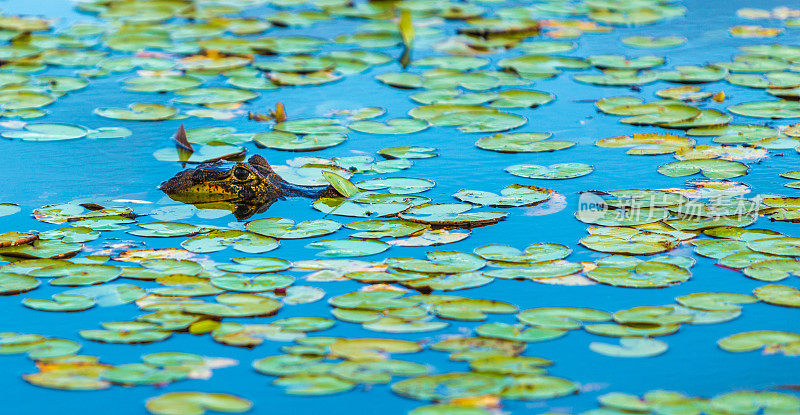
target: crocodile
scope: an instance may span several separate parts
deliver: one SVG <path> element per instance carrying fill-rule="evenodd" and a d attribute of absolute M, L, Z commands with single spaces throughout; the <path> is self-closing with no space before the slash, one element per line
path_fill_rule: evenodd
<path fill-rule="evenodd" d="M 173 200 L 196 205 L 221 205 L 231 207 L 235 216 L 240 220 L 246 219 L 257 213 L 265 212 L 274 202 L 291 197 L 300 197 L 313 198 L 341 196 L 332 186 L 303 186 L 290 183 L 279 176 L 272 168 L 265 158 L 259 155 L 253 155 L 245 162 L 237 162 L 233 165 L 219 161 L 201 164 L 195 168 L 182 171 L 161 184 L 159 188 Z"/>

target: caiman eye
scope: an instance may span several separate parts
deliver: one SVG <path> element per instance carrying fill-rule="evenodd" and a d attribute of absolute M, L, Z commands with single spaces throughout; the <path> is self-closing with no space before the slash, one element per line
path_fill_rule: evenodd
<path fill-rule="evenodd" d="M 238 167 L 234 169 L 233 173 L 234 177 L 238 180 L 243 180 L 241 181 L 247 180 L 250 176 L 251 173 L 247 169 L 239 167 Z"/>

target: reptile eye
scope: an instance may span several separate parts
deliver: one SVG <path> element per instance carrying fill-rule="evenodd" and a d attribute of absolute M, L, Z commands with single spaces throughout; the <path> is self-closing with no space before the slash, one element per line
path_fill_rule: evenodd
<path fill-rule="evenodd" d="M 234 169 L 233 173 L 234 177 L 238 180 L 242 180 L 242 181 L 246 180 L 250 177 L 250 173 L 247 169 L 239 167 L 238 167 Z"/>

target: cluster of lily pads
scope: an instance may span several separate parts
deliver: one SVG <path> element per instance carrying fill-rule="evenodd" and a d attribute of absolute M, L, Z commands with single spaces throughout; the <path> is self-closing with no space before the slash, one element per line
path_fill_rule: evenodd
<path fill-rule="evenodd" d="M 747 229 L 762 215 L 774 221 L 800 222 L 800 198 L 768 194 L 745 198 L 751 187 L 728 179 L 745 177 L 753 165 L 777 151 L 800 147 L 800 125 L 732 124 L 734 116 L 778 120 L 800 118 L 800 47 L 780 44 L 750 44 L 730 61 L 669 68 L 666 57 L 613 55 L 567 56 L 578 47 L 570 39 L 623 26 L 649 24 L 684 15 L 686 8 L 665 0 L 614 0 L 554 1 L 510 7 L 447 0 L 354 3 L 344 0 L 262 0 L 207 2 L 176 0 L 86 0 L 75 6 L 96 19 L 61 28 L 39 17 L 0 16 L 0 117 L 4 138 L 31 141 L 124 138 L 133 134 L 126 128 L 21 121 L 46 116 L 62 95 L 75 94 L 100 78 L 111 77 L 125 91 L 142 95 L 140 103 L 93 110 L 101 118 L 128 121 L 251 119 L 258 133 L 242 133 L 229 126 L 187 128 L 186 145 L 167 146 L 152 153 L 158 161 L 188 163 L 241 159 L 254 147 L 293 152 L 312 152 L 340 145 L 352 134 L 411 135 L 433 128 L 455 127 L 457 132 L 488 134 L 474 141 L 479 149 L 500 153 L 535 153 L 567 150 L 578 143 L 543 132 L 519 132 L 530 112 L 557 99 L 555 94 L 530 88 L 538 80 L 557 77 L 564 71 L 593 71 L 572 76 L 579 83 L 634 89 L 660 80 L 678 85 L 656 91 L 656 98 L 613 96 L 596 101 L 597 110 L 628 125 L 647 127 L 646 132 L 597 139 L 598 152 L 624 147 L 630 156 L 674 156 L 656 170 L 667 177 L 705 176 L 681 188 L 589 191 L 595 206 L 575 211 L 575 218 L 589 226 L 579 245 L 606 255 L 593 261 L 569 261 L 570 247 L 538 240 L 524 248 L 489 243 L 470 252 L 430 250 L 426 259 L 399 256 L 403 247 L 438 246 L 458 242 L 522 208 L 553 214 L 565 196 L 527 181 L 500 188 L 459 190 L 448 200 L 433 200 L 423 194 L 436 186 L 432 179 L 391 175 L 437 155 L 436 148 L 414 144 L 380 149 L 374 156 L 296 157 L 273 169 L 289 182 L 307 186 L 332 185 L 340 195 L 312 201 L 320 219 L 261 218 L 226 227 L 177 222 L 192 216 L 130 204 L 63 203 L 45 206 L 31 212 L 48 230 L 0 233 L 0 295 L 28 294 L 19 303 L 39 312 L 81 312 L 92 308 L 135 304 L 141 313 L 125 321 L 106 321 L 77 333 L 87 341 L 120 344 L 154 343 L 176 336 L 206 336 L 223 345 L 256 348 L 265 341 L 286 343 L 279 354 L 253 360 L 252 367 L 290 395 L 322 395 L 347 392 L 361 385 L 388 384 L 400 396 L 435 403 L 412 410 L 413 415 L 488 414 L 503 400 L 543 400 L 580 392 L 579 381 L 548 375 L 551 360 L 523 355 L 529 343 L 558 339 L 576 330 L 618 339 L 618 343 L 591 342 L 587 349 L 606 356 L 636 358 L 660 355 L 670 347 L 661 337 L 675 334 L 683 324 L 719 324 L 738 318 L 745 303 L 800 308 L 800 289 L 775 283 L 800 274 L 800 239 L 767 229 Z M 230 359 L 180 352 L 147 353 L 139 362 L 114 365 L 81 353 L 80 342 L 30 333 L 0 333 L 0 354 L 27 354 L 39 371 L 22 375 L 31 385 L 62 390 L 98 390 L 118 386 L 157 385 L 210 377 L 212 370 L 238 364 Z M 663 288 L 690 280 L 696 259 L 670 251 L 685 243 L 697 254 L 766 284 L 749 293 L 703 292 L 674 297 L 675 302 L 613 311 L 574 307 L 541 307 L 522 310 L 508 302 L 450 294 L 498 280 L 569 286 L 601 284 L 624 288 Z M 251 103 L 283 88 L 320 86 L 373 70 L 381 86 L 407 92 L 415 107 L 399 118 L 378 107 L 335 109 L 324 117 L 298 118 L 279 109 L 267 115 Z M 799 412 L 800 399 L 779 392 L 737 391 L 705 399 L 668 391 L 652 391 L 642 397 L 614 392 L 600 396 L 598 414 Z M 146 409 L 155 414 L 248 411 L 253 403 L 229 394 L 173 391 L 147 400 Z M 732 334 L 717 341 L 723 351 L 800 354 L 800 332 L 760 330 Z M 483 322 L 498 314 L 514 315 L 514 324 L 487 321 L 469 332 L 424 342 L 374 337 L 352 338 L 318 335 L 338 324 L 356 324 L 370 333 L 435 333 L 459 322 Z M 514 164 L 504 170 L 522 180 L 567 180 L 592 174 L 596 166 L 577 161 L 550 165 Z M 281 309 L 320 301 L 328 295 L 316 283 L 361 282 L 359 289 L 328 298 L 330 316 L 281 317 Z M 439 373 L 430 365 L 394 359 L 393 354 L 416 354 L 426 349 L 445 352 L 466 366 L 463 372 Z M 307 28 L 344 19 L 357 19 L 358 30 L 331 38 L 280 34 L 283 28 Z M 630 48 L 655 50 L 680 47 L 688 40 L 679 36 L 626 36 L 621 43 Z M 722 107 L 727 94 L 700 85 L 721 81 L 728 87 L 764 90 L 764 100 Z M 787 29 L 796 26 L 800 11 L 781 8 L 773 10 L 740 9 L 741 18 L 782 20 Z M 289 261 L 279 257 L 281 240 L 307 239 L 317 258 Z M 784 30 L 744 24 L 729 29 L 737 37 L 776 37 Z M 149 250 L 137 245 L 144 238 L 164 238 L 174 247 Z M 31 297 L 42 284 L 65 288 L 50 298 Z M 399 71 L 377 68 L 398 60 L 385 51 L 403 46 Z M 278 8 L 261 17 L 241 17 L 248 9 L 266 5 Z M 226 214 L 218 204 L 199 206 L 208 219 Z M 221 263 L 206 255 L 228 249 L 241 253 Z M 0 216 L 21 214 L 18 205 L 0 202 Z M 356 259 L 386 252 L 398 254 L 380 261 Z M 435 55 L 413 59 L 411 50 L 431 50 Z M 170 104 L 151 103 L 153 94 L 169 96 Z M 780 175 L 800 181 L 800 171 Z M 122 234 L 137 241 L 111 242 Z M 252 316 L 252 324 L 229 321 Z"/>

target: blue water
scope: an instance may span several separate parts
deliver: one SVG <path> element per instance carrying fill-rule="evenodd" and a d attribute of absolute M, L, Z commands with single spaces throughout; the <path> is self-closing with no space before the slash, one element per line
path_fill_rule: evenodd
<path fill-rule="evenodd" d="M 448 201 L 460 188 L 495 191 L 515 182 L 553 188 L 568 198 L 568 208 L 547 216 L 526 216 L 526 208 L 510 209 L 507 221 L 474 230 L 469 239 L 441 248 L 465 252 L 490 243 L 507 243 L 521 248 L 535 242 L 562 243 L 574 248 L 571 261 L 590 261 L 605 256 L 577 245 L 587 226 L 573 218 L 579 191 L 683 186 L 688 180 L 656 174 L 657 166 L 673 160 L 671 155 L 648 157 L 625 156 L 624 150 L 594 147 L 598 138 L 660 129 L 622 125 L 616 117 L 597 113 L 591 100 L 618 95 L 638 95 L 650 101 L 655 91 L 672 85 L 660 82 L 642 87 L 641 91 L 576 84 L 568 71 L 557 78 L 535 82 L 534 89 L 555 93 L 557 100 L 540 108 L 510 111 L 528 117 L 528 123 L 517 131 L 553 133 L 553 139 L 577 141 L 577 147 L 551 153 L 503 154 L 478 149 L 473 142 L 484 134 L 463 134 L 452 128 L 435 128 L 405 136 L 382 136 L 351 132 L 345 144 L 310 154 L 323 157 L 371 154 L 382 148 L 404 145 L 436 146 L 439 157 L 416 161 L 414 167 L 394 175 L 434 179 L 438 185 L 424 195 L 436 201 Z M 23 296 L 0 297 L 1 331 L 33 333 L 81 341 L 83 354 L 100 356 L 103 362 L 114 364 L 139 362 L 142 354 L 166 351 L 181 351 L 237 359 L 240 365 L 215 370 L 210 380 L 183 380 L 164 387 L 113 387 L 104 391 L 76 392 L 49 390 L 27 384 L 19 375 L 35 372 L 34 362 L 20 355 L 0 356 L 1 414 L 78 413 L 143 414 L 143 400 L 166 392 L 190 390 L 232 393 L 254 401 L 256 414 L 400 414 L 425 403 L 394 396 L 385 384 L 327 397 L 294 397 L 269 384 L 273 378 L 256 374 L 249 365 L 255 359 L 277 354 L 284 343 L 267 342 L 251 350 L 221 345 L 207 337 L 176 333 L 169 340 L 148 345 L 111 345 L 82 340 L 76 332 L 97 327 L 99 322 L 128 320 L 142 313 L 133 305 L 99 308 L 77 313 L 45 313 L 24 308 L 19 301 L 25 296 L 44 298 L 63 290 L 45 285 Z M 241 132 L 263 132 L 267 127 L 242 117 L 227 121 L 190 118 L 182 121 L 130 122 L 105 119 L 91 113 L 95 107 L 123 107 L 133 102 L 165 102 L 172 96 L 122 92 L 119 80 L 133 75 L 129 73 L 92 80 L 88 88 L 71 93 L 49 108 L 50 116 L 36 121 L 77 123 L 89 127 L 124 126 L 135 133 L 127 139 L 83 140 L 45 143 L 0 140 L 0 165 L 4 166 L 0 201 L 20 204 L 23 213 L 0 218 L 0 232 L 55 229 L 59 226 L 40 223 L 24 213 L 43 205 L 77 200 L 138 199 L 155 203 L 143 209 L 169 204 L 155 186 L 181 169 L 178 164 L 160 162 L 151 157 L 154 150 L 172 145 L 168 138 L 182 122 L 188 127 L 233 126 Z M 714 342 L 727 335 L 757 329 L 800 331 L 797 310 L 764 304 L 746 305 L 741 317 L 728 323 L 698 326 L 684 325 L 677 334 L 661 338 L 669 343 L 670 351 L 658 357 L 634 359 L 605 357 L 587 349 L 591 341 L 615 341 L 576 330 L 557 340 L 530 344 L 525 354 L 554 360 L 550 374 L 580 382 L 588 390 L 576 395 L 541 402 L 503 401 L 504 410 L 517 414 L 554 411 L 576 413 L 596 407 L 596 396 L 613 391 L 640 394 L 652 389 L 670 389 L 701 397 L 739 389 L 765 389 L 772 385 L 798 383 L 799 358 L 758 353 L 734 354 L 720 351 Z M 686 0 L 687 16 L 640 28 L 618 28 L 607 34 L 586 34 L 576 41 L 580 48 L 567 54 L 577 56 L 610 53 L 666 55 L 669 66 L 730 60 L 738 46 L 765 43 L 800 44 L 800 29 L 789 30 L 774 40 L 730 38 L 728 26 L 751 23 L 735 16 L 735 10 L 742 7 L 773 8 L 787 2 L 734 0 L 723 1 Z M 689 281 L 669 288 L 650 290 L 625 289 L 601 285 L 574 287 L 501 280 L 479 288 L 454 292 L 461 296 L 509 301 L 522 309 L 551 306 L 579 306 L 614 311 L 635 306 L 668 304 L 682 294 L 720 291 L 746 293 L 764 284 L 715 265 L 713 260 L 700 258 Z M 262 113 L 283 101 L 291 118 L 322 116 L 331 108 L 384 107 L 388 118 L 401 117 L 414 106 L 407 91 L 390 88 L 372 79 L 376 74 L 400 70 L 394 62 L 325 86 L 265 91 L 246 108 Z M 800 169 L 800 159 L 793 150 L 777 150 L 785 157 L 771 157 L 752 167 L 749 175 L 737 179 L 753 187 L 752 194 L 772 192 L 796 196 L 797 190 L 785 188 L 777 174 Z M 563 162 L 594 163 L 596 171 L 585 177 L 561 181 L 541 181 L 518 178 L 502 171 L 508 165 L 524 163 L 549 164 Z M 1 5 L 4 12 L 62 18 L 59 25 L 95 19 L 75 12 L 70 2 L 58 0 L 6 1 Z M 350 337 L 391 337 L 415 340 L 460 332 L 481 323 L 452 322 L 449 328 L 432 333 L 396 335 L 366 331 L 356 324 L 340 322 L 320 335 Z M 623 47 L 620 38 L 637 34 L 654 36 L 683 35 L 690 41 L 675 49 L 650 51 Z M 703 103 L 701 107 L 721 109 L 743 102 L 772 99 L 767 93 L 718 82 L 704 85 L 708 91 L 724 90 L 729 98 L 723 103 Z M 352 31 L 360 22 L 348 20 L 316 24 L 312 29 L 271 29 L 267 35 L 306 34 L 327 38 Z M 263 217 L 287 217 L 298 221 L 322 217 L 302 198 L 274 204 Z M 397 358 L 431 364 L 440 373 L 467 370 L 466 362 L 448 362 L 446 352 L 426 351 Z M 301 306 L 285 306 L 276 317 L 252 320 L 259 323 L 292 316 L 331 316 L 325 300 Z M 107 239 L 136 240 L 151 248 L 174 247 L 181 239 L 138 239 L 122 232 L 103 232 L 103 238 L 86 245 L 95 250 Z M 294 260 L 311 258 L 317 252 L 304 248 L 308 240 L 282 241 L 281 248 L 266 255 Z M 322 287 L 329 297 L 359 289 L 356 282 L 302 283 Z M 250 146 L 249 154 L 261 154 L 275 165 L 298 155 Z M 377 261 L 390 256 L 424 256 L 427 248 L 395 248 L 367 259 Z M 798 225 L 761 220 L 753 227 L 764 227 L 799 237 Z M 190 223 L 224 225 L 236 220 L 228 216 L 216 219 L 187 218 Z M 220 261 L 240 254 L 229 249 L 209 256 Z M 490 321 L 514 322 L 514 315 L 490 317 Z M 733 123 L 762 123 L 735 115 Z M 247 14 L 257 16 L 272 9 L 263 6 Z M 436 54 L 429 50 L 417 50 L 414 58 Z M 793 277 L 780 284 L 799 286 Z M 709 144 L 711 139 L 699 136 L 698 143 Z M 399 47 L 384 51 L 399 56 Z M 146 288 L 156 284 L 135 282 Z"/>

